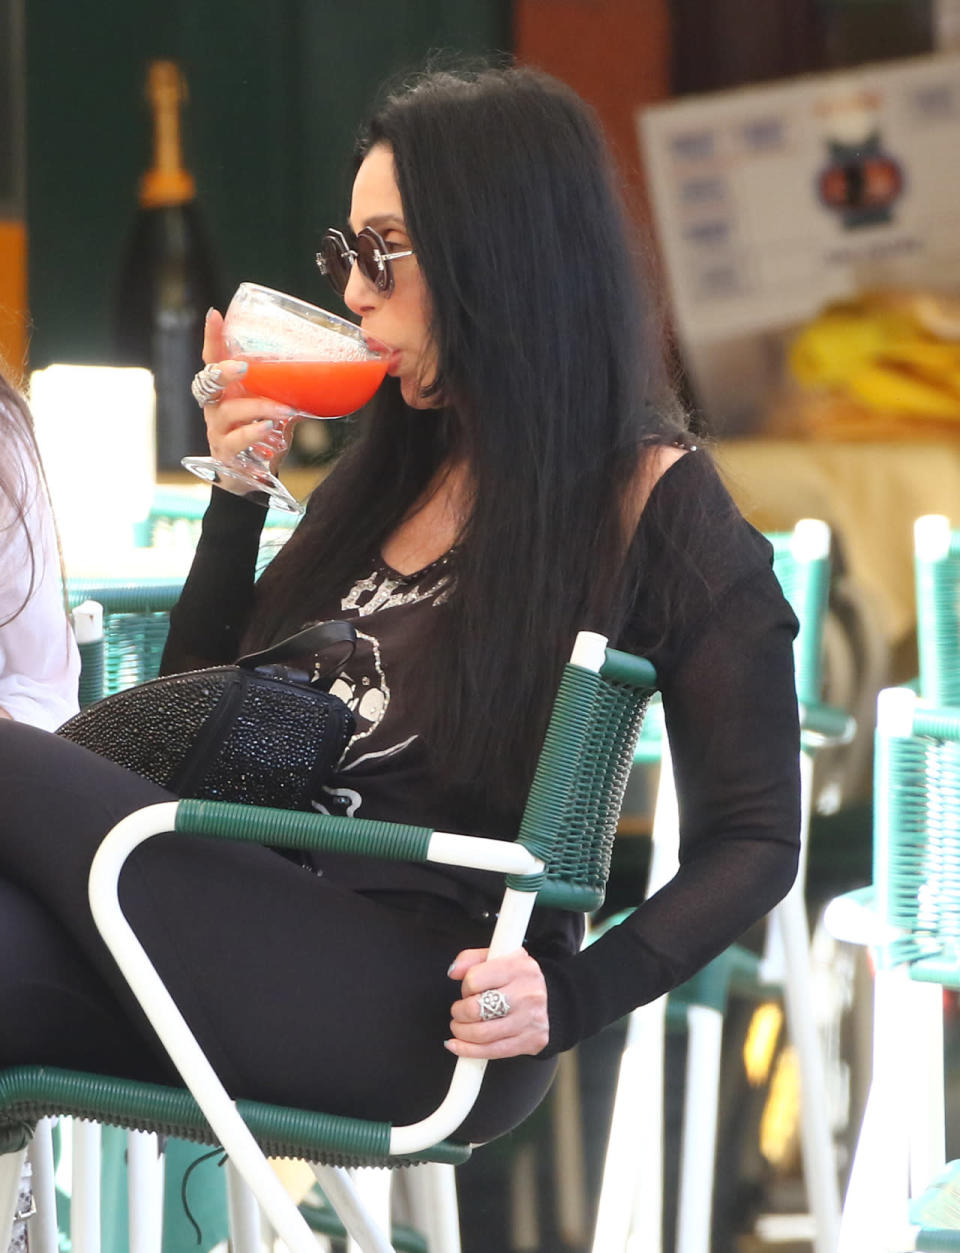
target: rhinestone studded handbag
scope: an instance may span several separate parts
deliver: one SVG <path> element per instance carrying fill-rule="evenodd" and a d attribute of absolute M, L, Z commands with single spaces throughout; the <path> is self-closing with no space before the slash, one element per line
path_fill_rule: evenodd
<path fill-rule="evenodd" d="M 307 809 L 340 758 L 355 728 L 354 716 L 343 701 L 325 689 L 354 652 L 357 637 L 350 622 L 319 623 L 261 652 L 240 658 L 236 664 L 165 676 L 116 693 L 87 707 L 60 727 L 58 734 L 161 785 L 178 796 L 293 809 Z"/>

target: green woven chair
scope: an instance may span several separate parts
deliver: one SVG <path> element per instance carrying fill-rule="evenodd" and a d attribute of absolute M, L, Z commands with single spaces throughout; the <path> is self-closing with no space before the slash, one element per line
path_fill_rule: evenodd
<path fill-rule="evenodd" d="M 185 490 L 159 484 L 155 489 L 152 505 L 147 518 L 135 528 L 135 543 L 141 547 L 166 547 L 181 544 L 194 547 L 199 537 L 201 522 L 209 501 L 209 492 Z M 272 509 L 267 512 L 264 533 L 267 542 L 286 539 L 299 522 L 299 516 L 280 509 Z"/>
<path fill-rule="evenodd" d="M 203 490 L 179 490 L 174 487 L 156 485 L 150 511 L 145 519 L 134 527 L 134 541 L 138 547 L 150 547 L 167 546 L 181 542 L 194 548 L 200 531 L 200 524 L 209 501 L 209 493 Z"/>
<path fill-rule="evenodd" d="M 647 1253 L 656 1253 L 662 1242 L 664 1112 L 662 1084 L 650 1085 L 649 1076 L 665 1073 L 664 1036 L 666 1030 L 685 1030 L 688 1036 L 677 1223 L 677 1253 L 710 1253 L 723 1018 L 730 995 L 786 998 L 788 1025 L 800 1065 L 803 1094 L 802 1126 L 804 1169 L 810 1206 L 817 1223 L 816 1253 L 833 1253 L 840 1209 L 835 1158 L 827 1112 L 823 1063 L 813 1007 L 804 890 L 804 866 L 790 895 L 772 913 L 764 959 L 735 944 L 684 985 L 630 1016 L 618 1080 L 592 1248 L 594 1253 L 625 1248 L 630 1238 Z M 802 729 L 803 845 L 805 851 L 812 790 L 812 759 L 817 747 L 850 739 L 855 728 L 850 717 L 820 704 L 822 639 L 829 585 L 829 530 L 822 521 L 802 520 L 792 532 L 767 535 L 774 549 L 774 570 L 801 625 L 793 650 Z M 651 895 L 675 873 L 677 862 L 677 811 L 662 712 L 655 702 L 644 724 L 634 759 L 639 763 L 661 762 L 647 895 Z M 642 1100 L 643 1118 L 635 1116 Z"/>
<path fill-rule="evenodd" d="M 69 607 L 73 613 L 81 658 L 80 707 L 157 676 L 169 628 L 169 612 L 179 596 L 183 583 L 180 576 L 151 581 L 70 579 L 67 590 Z"/>
<path fill-rule="evenodd" d="M 841 1249 L 852 1253 L 876 1226 L 878 1249 L 960 1249 L 960 1185 L 951 1166 L 937 1186 L 932 1183 L 944 1167 L 941 992 L 922 985 L 931 976 L 950 988 L 958 987 L 952 910 L 956 884 L 951 868 L 956 866 L 960 836 L 960 751 L 954 729 L 960 714 L 960 535 L 944 515 L 925 515 L 914 523 L 914 544 L 919 672 L 917 696 L 896 688 L 880 694 L 876 735 L 874 785 L 874 883 L 831 902 L 825 919 L 837 938 L 871 946 L 877 954 L 874 1013 L 874 1077 L 863 1119 L 843 1212 Z M 912 1228 L 904 1229 L 908 1195 L 914 1198 Z M 916 1095 L 909 1084 L 920 1070 L 926 1076 Z M 905 1102 L 913 1101 L 912 1129 L 906 1126 Z M 903 1022 L 911 1023 L 909 1047 L 903 1039 Z M 875 1197 L 887 1198 L 878 1210 Z"/>
<path fill-rule="evenodd" d="M 903 1253 L 907 1250 L 960 1250 L 960 1163 L 945 1164 L 943 1028 L 943 987 L 960 991 L 960 708 L 934 708 L 921 702 L 914 691 L 897 687 L 880 692 L 875 743 L 873 885 L 831 901 L 825 918 L 832 933 L 845 941 L 870 945 L 875 955 L 873 1054 L 872 1078 L 844 1205 L 838 1253 Z"/>
<path fill-rule="evenodd" d="M 70 579 L 68 589 L 70 611 L 77 610 L 86 600 L 99 603 L 103 611 L 103 634 L 96 623 L 87 639 L 86 623 L 77 626 L 82 665 L 80 689 L 81 706 L 156 676 L 168 630 L 168 615 L 184 582 L 180 575 L 163 578 Z M 138 526 L 135 538 L 139 546 L 157 548 L 181 545 L 192 551 L 199 536 L 202 519 L 208 505 L 208 496 L 158 485 L 149 517 Z M 261 540 L 258 568 L 262 570 L 293 530 L 299 518 L 281 510 L 269 510 Z"/>
<path fill-rule="evenodd" d="M 118 907 L 116 884 L 125 858 L 144 840 L 171 829 L 206 837 L 262 842 L 294 848 L 327 848 L 392 858 L 477 866 L 505 873 L 507 887 L 490 946 L 494 954 L 519 948 L 535 903 L 589 912 L 602 903 L 619 812 L 643 713 L 656 678 L 649 663 L 605 647 L 602 637 L 583 633 L 565 670 L 518 835 L 513 843 L 355 819 L 191 801 L 147 807 L 121 822 L 105 839 L 90 874 L 91 905 L 98 928 L 185 1081 L 187 1091 L 27 1066 L 0 1074 L 0 1135 L 6 1135 L 8 1176 L 14 1159 L 12 1150 L 41 1115 L 68 1113 L 222 1146 L 258 1200 L 268 1222 L 291 1250 L 316 1253 L 309 1225 L 281 1187 L 265 1156 L 302 1158 L 312 1163 L 324 1193 L 364 1253 L 385 1253 L 393 1247 L 363 1212 L 344 1166 L 395 1165 L 424 1160 L 458 1163 L 469 1155 L 470 1147 L 450 1139 L 472 1106 L 481 1085 L 485 1062 L 459 1058 L 449 1093 L 438 1109 L 416 1125 L 395 1127 L 228 1098 Z M 0 1158 L 0 1198 L 3 1194 L 4 1159 Z"/>
<path fill-rule="evenodd" d="M 914 539 L 919 671 L 919 686 L 922 698 L 936 706 L 960 707 L 960 531 L 951 528 L 950 520 L 943 515 L 927 515 L 915 521 Z"/>

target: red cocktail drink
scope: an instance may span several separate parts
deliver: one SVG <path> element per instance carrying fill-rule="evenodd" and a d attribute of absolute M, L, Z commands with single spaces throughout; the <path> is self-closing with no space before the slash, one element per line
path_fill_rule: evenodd
<path fill-rule="evenodd" d="M 298 513 L 304 510 L 274 474 L 271 465 L 286 440 L 285 429 L 299 418 L 335 418 L 350 415 L 368 402 L 381 383 L 391 360 L 390 348 L 371 339 L 358 325 L 285 293 L 250 283 L 241 283 L 229 305 L 223 327 L 226 355 L 248 362 L 241 386 L 247 395 L 264 397 L 288 406 L 292 413 L 274 418 L 270 437 L 230 457 L 184 457 L 183 466 L 209 482 L 257 492 L 255 499 Z"/>
<path fill-rule="evenodd" d="M 321 418 L 341 417 L 353 413 L 369 401 L 381 383 L 386 372 L 387 357 L 366 360 L 315 361 L 305 360 L 265 360 L 248 358 L 248 369 L 243 378 L 244 389 L 251 395 L 261 395 L 287 405 L 301 413 Z"/>

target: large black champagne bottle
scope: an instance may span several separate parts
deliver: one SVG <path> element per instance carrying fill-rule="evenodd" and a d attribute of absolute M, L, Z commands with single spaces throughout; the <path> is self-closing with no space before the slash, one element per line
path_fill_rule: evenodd
<path fill-rule="evenodd" d="M 156 458 L 158 470 L 179 469 L 181 457 L 208 452 L 203 417 L 189 390 L 192 377 L 200 367 L 204 315 L 211 305 L 222 308 L 212 257 L 197 205 L 194 179 L 184 164 L 180 111 L 186 99 L 186 83 L 176 62 L 160 60 L 150 63 L 147 76 L 147 98 L 153 114 L 154 161 L 140 181 L 140 204 L 122 266 L 116 302 L 115 336 L 116 356 L 121 364 L 146 366 L 154 372 L 156 392 Z"/>

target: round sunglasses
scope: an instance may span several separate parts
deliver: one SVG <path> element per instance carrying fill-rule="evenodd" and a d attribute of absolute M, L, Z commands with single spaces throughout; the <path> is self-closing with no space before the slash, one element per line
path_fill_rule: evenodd
<path fill-rule="evenodd" d="M 317 266 L 338 294 L 342 295 L 347 285 L 353 264 L 357 264 L 361 273 L 382 295 L 389 296 L 394 288 L 392 261 L 414 255 L 414 250 L 410 249 L 391 252 L 380 234 L 372 228 L 366 226 L 355 236 L 355 245 L 352 249 L 344 233 L 331 227 L 324 235 L 316 259 Z"/>

